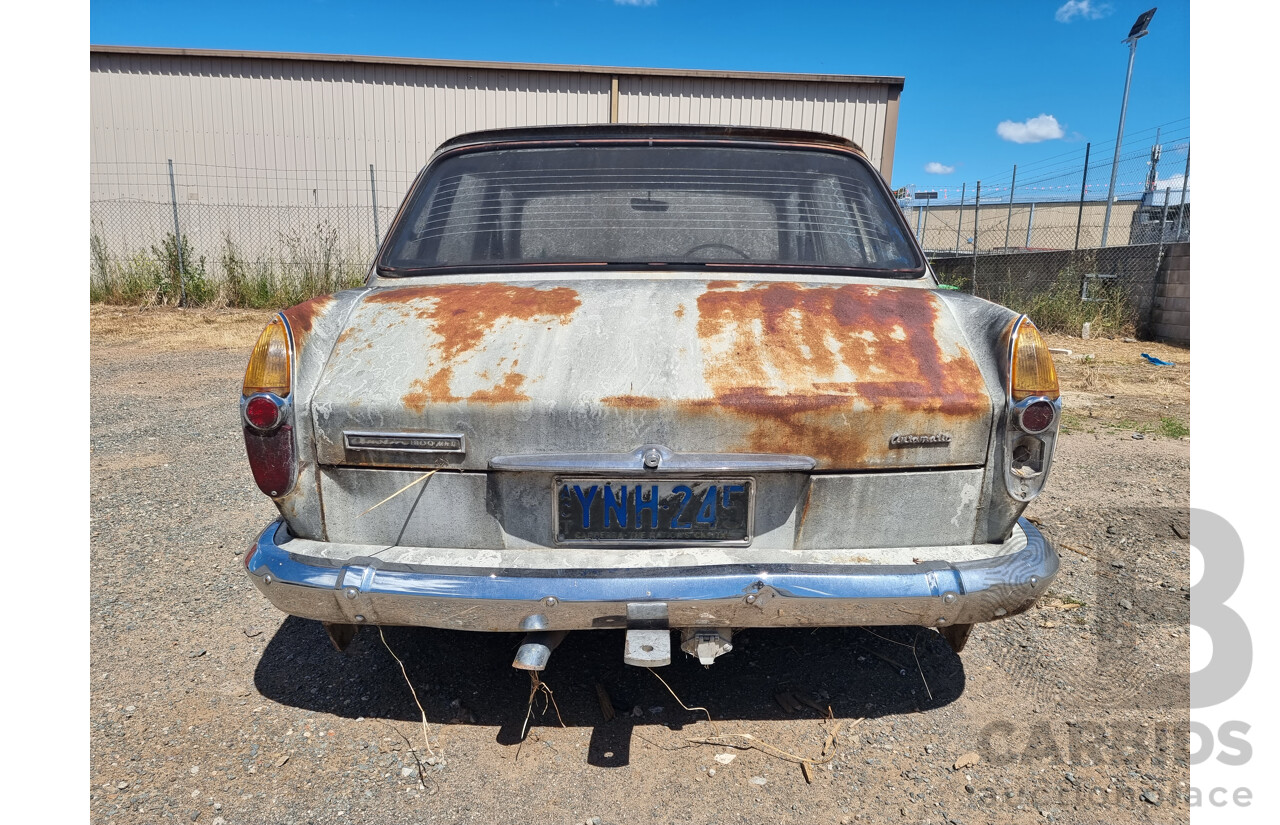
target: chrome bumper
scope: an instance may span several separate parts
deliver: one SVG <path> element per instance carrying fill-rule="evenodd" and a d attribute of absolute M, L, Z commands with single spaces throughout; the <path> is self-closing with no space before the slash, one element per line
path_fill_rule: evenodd
<path fill-rule="evenodd" d="M 728 565 L 670 568 L 545 570 L 481 569 L 389 563 L 370 556 L 336 559 L 292 553 L 293 538 L 282 521 L 273 522 L 259 537 L 244 561 L 252 582 L 278 609 L 296 616 L 336 623 L 402 625 L 485 631 L 569 630 L 653 625 L 655 620 L 669 627 L 765 627 L 899 625 L 941 626 L 985 622 L 1024 611 L 1044 592 L 1059 566 L 1057 552 L 1034 526 L 1022 518 L 1010 541 L 1026 539 L 1026 546 L 1016 552 L 961 563 L 929 562 L 913 565 Z"/>

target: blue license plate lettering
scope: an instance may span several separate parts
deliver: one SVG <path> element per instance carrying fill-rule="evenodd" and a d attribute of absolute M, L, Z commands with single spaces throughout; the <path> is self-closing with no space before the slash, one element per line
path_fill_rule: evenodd
<path fill-rule="evenodd" d="M 562 543 L 585 542 L 680 542 L 722 542 L 749 543 L 752 479 L 672 479 L 659 481 L 611 479 L 556 479 L 556 541 Z"/>

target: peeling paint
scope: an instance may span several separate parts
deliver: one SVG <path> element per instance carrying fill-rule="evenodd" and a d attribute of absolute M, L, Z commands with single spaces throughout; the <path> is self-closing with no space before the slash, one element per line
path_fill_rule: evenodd
<path fill-rule="evenodd" d="M 937 297 L 925 290 L 854 285 L 808 287 L 792 283 L 766 283 L 743 289 L 728 282 L 712 282 L 698 300 L 698 335 L 702 349 L 704 376 L 714 398 L 683 402 L 690 413 L 719 409 L 754 424 L 744 449 L 776 452 L 783 443 L 789 451 L 813 456 L 828 466 L 859 466 L 889 448 L 880 438 L 883 427 L 874 428 L 875 442 L 869 442 L 855 420 L 873 411 L 880 422 L 899 420 L 907 427 L 924 414 L 932 427 L 972 421 L 988 413 L 989 401 L 977 363 L 961 346 L 944 353 L 935 331 L 942 308 Z"/>
<path fill-rule="evenodd" d="M 633 395 L 615 395 L 601 399 L 602 403 L 608 406 L 623 409 L 642 409 L 646 410 L 658 408 L 662 402 L 658 399 L 649 397 Z"/>
<path fill-rule="evenodd" d="M 452 386 L 455 366 L 481 347 L 494 331 L 511 323 L 527 322 L 568 324 L 580 305 L 578 293 L 569 287 L 540 288 L 499 284 L 453 284 L 387 289 L 370 294 L 365 301 L 371 304 L 385 304 L 404 308 L 406 315 L 429 321 L 431 330 L 438 339 L 439 365 L 426 379 L 415 379 L 401 400 L 407 408 L 420 415 L 430 403 L 459 401 L 463 398 L 479 403 L 507 403 L 530 400 L 520 389 L 527 377 L 513 371 L 497 377 L 485 373 L 480 377 L 493 382 L 492 387 L 477 389 L 465 396 L 455 395 Z M 517 359 L 510 364 L 512 371 L 519 364 Z"/>
<path fill-rule="evenodd" d="M 312 299 L 285 310 L 282 313 L 288 321 L 293 334 L 295 350 L 301 350 L 310 334 L 318 317 L 323 316 L 334 303 L 334 297 L 326 295 Z"/>

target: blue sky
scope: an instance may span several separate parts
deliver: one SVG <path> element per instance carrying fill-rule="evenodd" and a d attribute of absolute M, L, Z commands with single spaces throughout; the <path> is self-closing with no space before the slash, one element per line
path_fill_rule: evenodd
<path fill-rule="evenodd" d="M 962 181 L 1007 182 L 1012 164 L 1081 163 L 1085 141 L 1093 142 L 1093 160 L 1111 157 L 1128 53 L 1121 40 L 1152 0 L 1025 0 L 1021 2 L 726 2 L 722 0 L 541 0 L 477 2 L 226 1 L 204 4 L 98 0 L 90 8 L 90 39 L 96 44 L 343 53 L 452 59 L 905 76 L 892 183 L 927 188 L 956 188 Z M 1154 137 L 1154 128 L 1165 123 L 1165 139 L 1185 140 L 1189 130 L 1190 39 L 1188 2 L 1162 3 L 1138 50 L 1126 128 L 1126 143 Z"/>

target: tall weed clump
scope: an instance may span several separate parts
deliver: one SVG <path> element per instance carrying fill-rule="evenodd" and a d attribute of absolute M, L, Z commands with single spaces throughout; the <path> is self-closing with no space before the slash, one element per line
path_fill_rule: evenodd
<path fill-rule="evenodd" d="M 178 304 L 184 282 L 187 306 L 223 306 L 258 309 L 277 309 L 295 305 L 311 298 L 358 286 L 364 281 L 365 263 L 342 253 L 337 229 L 322 221 L 313 227 L 278 233 L 276 248 L 253 260 L 236 245 L 229 231 L 224 233 L 211 271 L 206 255 L 197 252 L 184 232 L 180 241 L 170 232 L 157 244 L 122 254 L 111 251 L 96 228 L 90 232 L 90 301 L 96 303 L 135 305 Z"/>

